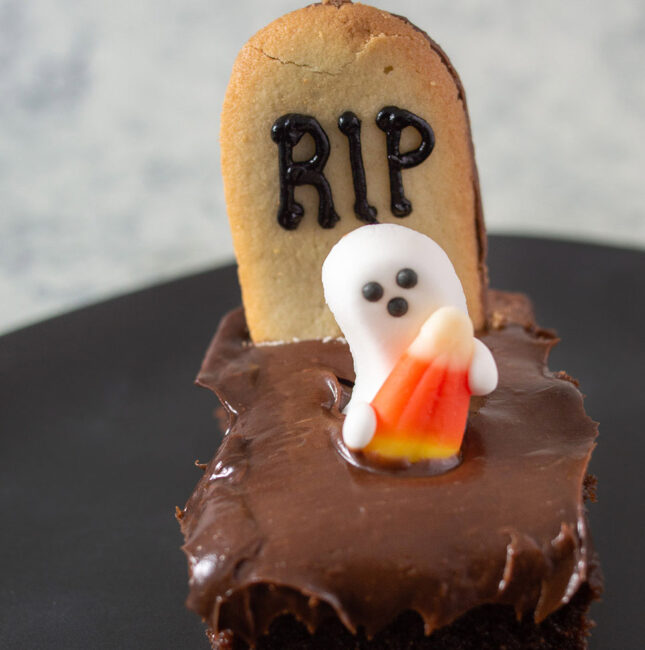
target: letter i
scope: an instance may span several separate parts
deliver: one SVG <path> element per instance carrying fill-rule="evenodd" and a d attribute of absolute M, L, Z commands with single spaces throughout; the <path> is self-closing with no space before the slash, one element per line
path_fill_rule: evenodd
<path fill-rule="evenodd" d="M 359 220 L 368 223 L 377 223 L 377 209 L 369 204 L 367 198 L 366 178 L 362 156 L 360 135 L 361 121 L 354 112 L 346 111 L 339 118 L 338 123 L 338 127 L 341 132 L 347 136 L 349 144 L 350 160 L 353 182 L 355 197 L 354 211 Z"/>

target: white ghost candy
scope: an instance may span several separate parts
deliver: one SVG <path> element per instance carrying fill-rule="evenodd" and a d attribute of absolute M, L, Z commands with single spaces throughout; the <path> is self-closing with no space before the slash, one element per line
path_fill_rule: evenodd
<path fill-rule="evenodd" d="M 371 418 L 366 410 L 396 363 L 415 338 L 424 322 L 441 306 L 454 306 L 467 313 L 466 299 L 459 279 L 448 256 L 438 244 L 424 234 L 396 224 L 375 224 L 361 227 L 344 236 L 331 250 L 322 267 L 322 277 L 325 299 L 348 343 L 353 357 L 356 379 L 351 400 L 345 411 L 348 415 L 343 431 L 345 442 L 350 448 L 357 449 L 366 446 L 370 441 L 376 426 L 376 418 Z M 469 385 L 473 394 L 482 395 L 493 391 L 497 384 L 497 368 L 491 352 L 477 339 L 469 372 Z M 349 413 L 357 407 L 360 412 L 350 417 Z"/>
<path fill-rule="evenodd" d="M 361 227 L 344 236 L 331 250 L 322 267 L 322 277 L 325 299 L 348 343 L 353 357 L 356 377 L 352 400 L 370 402 L 398 360 L 417 335 L 422 325 L 438 307 L 450 305 L 467 312 L 465 296 L 460 282 L 448 257 L 441 247 L 425 235 L 405 227 L 393 224 L 376 224 Z M 416 274 L 416 284 L 407 288 L 397 285 L 397 277 L 400 272 L 409 270 Z M 388 310 L 388 305 L 397 298 L 405 300 L 407 311 L 403 316 L 392 316 Z M 362 294 L 370 284 L 377 293 L 380 285 L 383 295 L 377 300 L 369 300 Z"/>

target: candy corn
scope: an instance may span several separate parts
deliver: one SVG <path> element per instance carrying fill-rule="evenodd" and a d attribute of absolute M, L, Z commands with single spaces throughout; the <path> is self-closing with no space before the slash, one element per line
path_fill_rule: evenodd
<path fill-rule="evenodd" d="M 450 457 L 459 451 L 465 430 L 471 393 L 468 382 L 468 372 L 474 351 L 473 327 L 468 315 L 456 307 L 442 307 L 432 314 L 422 327 L 418 335 L 396 364 L 371 403 L 377 418 L 376 432 L 364 451 L 376 453 L 389 458 L 404 459 L 414 462 L 424 459 Z"/>

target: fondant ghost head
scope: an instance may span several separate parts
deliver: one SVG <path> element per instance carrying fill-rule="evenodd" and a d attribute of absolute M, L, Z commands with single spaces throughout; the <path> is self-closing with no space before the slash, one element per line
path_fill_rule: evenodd
<path fill-rule="evenodd" d="M 331 250 L 322 267 L 322 277 L 325 299 L 348 343 L 353 357 L 356 380 L 352 395 L 352 402 L 370 402 L 374 397 L 398 360 L 415 338 L 424 322 L 440 307 L 450 305 L 467 312 L 466 299 L 459 279 L 449 258 L 440 246 L 426 235 L 397 224 L 374 224 L 358 228 L 343 237 Z"/>

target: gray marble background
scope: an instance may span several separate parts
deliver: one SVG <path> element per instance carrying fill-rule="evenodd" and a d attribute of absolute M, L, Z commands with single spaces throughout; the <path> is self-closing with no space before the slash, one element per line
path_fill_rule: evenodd
<path fill-rule="evenodd" d="M 87 303 L 232 259 L 220 177 L 218 142 L 219 111 L 234 56 L 249 36 L 276 16 L 305 4 L 301 0 L 0 0 L 0 332 Z M 403 14 L 428 31 L 446 49 L 460 73 L 468 94 L 488 226 L 491 231 L 532 233 L 645 247 L 645 3 L 641 0 L 543 0 L 537 3 L 526 0 L 373 0 L 373 4 Z"/>

